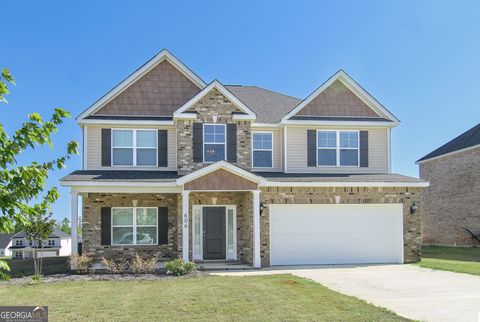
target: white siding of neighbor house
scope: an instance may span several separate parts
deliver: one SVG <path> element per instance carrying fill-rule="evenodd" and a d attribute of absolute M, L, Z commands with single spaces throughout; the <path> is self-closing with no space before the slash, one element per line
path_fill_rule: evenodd
<path fill-rule="evenodd" d="M 177 140 L 176 129 L 172 127 L 134 126 L 136 127 L 117 125 L 113 126 L 109 125 L 109 126 L 87 126 L 87 136 L 86 153 L 87 153 L 85 170 L 115 169 L 118 170 L 130 170 L 134 169 L 145 170 L 172 171 L 177 171 Z M 142 128 L 155 129 L 168 129 L 168 167 L 101 167 L 101 128 L 133 128 L 138 129 Z"/>
<path fill-rule="evenodd" d="M 389 149 L 388 128 L 357 128 L 334 127 L 312 127 L 288 127 L 287 132 L 287 171 L 290 173 L 385 173 L 389 172 Z M 307 167 L 307 129 L 337 130 L 368 130 L 369 134 L 368 138 L 369 140 L 369 167 Z"/>
<path fill-rule="evenodd" d="M 61 247 L 59 251 L 59 256 L 70 256 L 71 254 L 71 238 L 65 238 L 58 241 L 60 241 L 60 245 Z"/>
<path fill-rule="evenodd" d="M 273 168 L 252 168 L 252 171 L 271 172 L 281 172 L 283 163 L 283 147 L 282 143 L 283 137 L 283 133 L 281 128 L 262 128 L 252 127 L 252 141 L 253 139 L 253 132 L 272 132 L 273 148 Z M 253 141 L 252 143 L 252 149 L 253 147 Z M 251 157 L 253 158 L 253 152 Z M 253 164 L 253 159 L 252 160 L 252 166 Z"/>

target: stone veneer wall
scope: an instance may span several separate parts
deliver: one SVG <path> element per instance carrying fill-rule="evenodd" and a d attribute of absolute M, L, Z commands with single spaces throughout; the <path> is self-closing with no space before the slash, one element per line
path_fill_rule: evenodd
<path fill-rule="evenodd" d="M 236 205 L 237 227 L 237 257 L 240 262 L 249 264 L 253 264 L 253 208 L 252 199 L 253 197 L 251 192 L 191 192 L 189 198 L 190 209 L 189 236 L 190 234 L 189 242 L 190 258 L 192 258 L 192 217 L 192 205 L 231 205 Z M 215 204 L 213 202 L 212 198 L 216 198 Z"/>
<path fill-rule="evenodd" d="M 143 256 L 154 256 L 160 259 L 167 259 L 177 257 L 181 252 L 181 245 L 179 253 L 177 233 L 181 226 L 179 222 L 178 208 L 180 196 L 179 194 L 111 194 L 89 193 L 83 195 L 83 220 L 82 224 L 83 236 L 83 253 L 92 255 L 97 259 L 104 257 L 121 257 L 130 258 L 136 254 Z M 168 207 L 168 244 L 162 245 L 139 245 L 123 246 L 101 245 L 101 207 L 133 207 L 132 200 L 137 200 L 137 207 Z"/>
<path fill-rule="evenodd" d="M 178 169 L 178 174 L 185 175 L 208 165 L 201 162 L 193 162 L 193 149 L 192 132 L 193 122 L 212 123 L 222 124 L 233 123 L 237 123 L 237 160 L 236 164 L 247 169 L 251 168 L 251 121 L 233 121 L 233 112 L 242 112 L 222 94 L 218 90 L 214 89 L 187 111 L 190 112 L 197 112 L 197 118 L 195 121 L 191 120 L 179 120 L 177 123 L 177 141 L 178 153 L 177 157 Z M 213 115 L 217 115 L 217 122 L 213 121 Z"/>
<path fill-rule="evenodd" d="M 480 148 L 476 148 L 420 163 L 419 167 L 420 178 L 430 182 L 430 187 L 425 188 L 422 193 L 422 205 L 424 212 L 422 223 L 422 229 L 423 243 L 429 244 L 458 246 L 479 244 L 462 228 L 465 227 L 475 232 L 480 232 L 480 155 Z"/>
<path fill-rule="evenodd" d="M 266 188 L 262 188 L 261 199 L 265 206 L 261 220 L 261 251 L 262 267 L 270 266 L 269 235 L 269 204 L 336 204 L 335 196 L 340 196 L 340 204 L 364 204 L 403 203 L 404 221 L 404 262 L 419 262 L 421 253 L 421 218 L 420 195 L 421 188 L 394 188 L 372 187 L 356 187 L 352 188 L 342 187 L 308 188 L 294 187 L 290 188 L 286 187 L 270 187 Z M 419 206 L 418 210 L 412 216 L 410 213 L 410 208 L 414 201 Z"/>

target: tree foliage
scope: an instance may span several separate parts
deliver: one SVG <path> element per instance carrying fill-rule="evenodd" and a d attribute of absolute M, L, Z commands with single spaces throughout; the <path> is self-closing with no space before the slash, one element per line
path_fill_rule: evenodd
<path fill-rule="evenodd" d="M 61 222 L 57 223 L 57 227 L 62 231 L 65 233 L 70 235 L 71 234 L 71 230 L 70 221 L 69 219 L 65 217 Z"/>
<path fill-rule="evenodd" d="M 33 161 L 26 165 L 17 165 L 17 156 L 28 149 L 34 149 L 39 146 L 48 145 L 52 147 L 51 137 L 58 131 L 58 126 L 71 114 L 60 108 L 55 108 L 50 119 L 45 120 L 37 113 L 28 114 L 28 120 L 10 137 L 6 132 L 2 123 L 0 121 L 0 231 L 10 232 L 14 230 L 14 224 L 18 223 L 25 227 L 30 225 L 39 215 L 45 215 L 49 212 L 52 203 L 58 199 L 59 195 L 55 186 L 46 192 L 44 188 L 50 171 L 64 168 L 67 160 L 74 154 L 78 154 L 78 143 L 74 141 L 69 142 L 65 154 L 51 161 L 42 163 Z M 0 102 L 7 103 L 6 96 L 9 92 L 8 85 L 16 85 L 8 69 L 4 68 L 0 76 Z M 5 264 L 0 263 L 0 270 Z"/>

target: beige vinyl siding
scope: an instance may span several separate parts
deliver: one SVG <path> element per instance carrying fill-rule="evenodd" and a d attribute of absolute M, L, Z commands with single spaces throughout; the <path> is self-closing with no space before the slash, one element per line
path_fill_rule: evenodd
<path fill-rule="evenodd" d="M 351 128 L 337 127 L 333 128 L 319 127 L 288 127 L 287 132 L 287 171 L 290 173 L 368 173 L 389 173 L 388 128 L 371 128 L 359 127 Z M 344 130 L 367 130 L 369 133 L 369 167 L 307 167 L 307 129 Z"/>
<path fill-rule="evenodd" d="M 171 171 L 177 171 L 177 141 L 176 128 L 170 127 L 169 128 L 163 127 L 141 126 L 134 126 L 136 127 L 117 125 L 113 126 L 109 125 L 110 126 L 90 126 L 86 127 L 87 135 L 86 154 L 87 152 L 86 163 L 86 170 L 114 169 L 119 170 L 133 170 L 131 169 L 146 170 Z M 168 167 L 101 167 L 101 128 L 138 128 L 161 129 L 168 129 Z"/>
<path fill-rule="evenodd" d="M 252 131 L 252 141 L 253 139 L 253 132 L 272 132 L 273 146 L 273 168 L 254 168 L 252 167 L 252 171 L 267 172 L 281 172 L 283 164 L 283 148 L 282 150 L 283 133 L 281 128 L 263 128 L 253 127 L 251 131 Z M 253 151 L 253 141 L 251 145 L 252 147 L 252 153 Z M 253 158 L 253 152 L 251 157 Z M 253 166 L 253 159 L 252 160 L 252 164 Z"/>

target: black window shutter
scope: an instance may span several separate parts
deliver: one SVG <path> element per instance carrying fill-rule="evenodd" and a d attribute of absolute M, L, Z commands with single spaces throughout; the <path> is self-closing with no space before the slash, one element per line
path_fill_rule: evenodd
<path fill-rule="evenodd" d="M 102 129 L 101 132 L 101 149 L 102 153 L 101 157 L 102 161 L 102 166 L 111 166 L 111 129 Z"/>
<path fill-rule="evenodd" d="M 368 161 L 369 158 L 368 153 L 368 131 L 360 131 L 360 167 L 367 167 L 369 166 Z"/>
<path fill-rule="evenodd" d="M 168 244 L 168 208 L 166 207 L 159 207 L 158 210 L 158 243 L 159 245 L 164 244 Z"/>
<path fill-rule="evenodd" d="M 158 167 L 167 167 L 168 165 L 168 131 L 166 130 L 158 130 L 158 143 L 157 141 L 158 147 Z"/>
<path fill-rule="evenodd" d="M 196 162 L 203 162 L 203 124 L 201 123 L 193 123 L 193 161 Z"/>
<path fill-rule="evenodd" d="M 316 167 L 317 165 L 317 145 L 316 130 L 307 130 L 307 163 L 308 167 Z"/>
<path fill-rule="evenodd" d="M 101 245 L 111 245 L 111 208 L 109 207 L 101 207 Z"/>
<path fill-rule="evenodd" d="M 227 124 L 227 161 L 234 163 L 237 162 L 237 124 Z"/>

